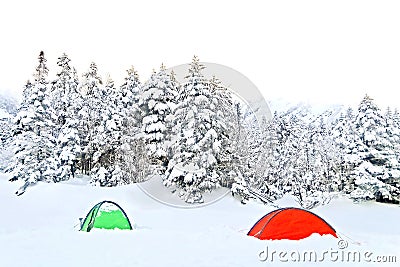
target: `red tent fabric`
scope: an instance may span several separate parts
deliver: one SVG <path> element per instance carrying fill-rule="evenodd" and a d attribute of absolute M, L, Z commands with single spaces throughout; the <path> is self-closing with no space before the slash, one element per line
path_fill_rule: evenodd
<path fill-rule="evenodd" d="M 321 235 L 330 234 L 337 238 L 336 231 L 324 220 L 312 212 L 297 208 L 282 208 L 269 213 L 260 219 L 252 228 L 247 235 L 253 236 L 262 240 L 278 240 L 282 239 L 299 240 L 307 237 L 314 233 L 318 233 Z"/>

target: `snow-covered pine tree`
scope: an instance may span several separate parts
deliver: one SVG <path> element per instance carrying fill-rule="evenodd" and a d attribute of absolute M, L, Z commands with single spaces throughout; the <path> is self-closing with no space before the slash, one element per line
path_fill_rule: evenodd
<path fill-rule="evenodd" d="M 236 135 L 234 122 L 236 117 L 235 108 L 232 97 L 232 92 L 226 87 L 222 83 L 215 75 L 209 80 L 209 85 L 211 93 L 211 100 L 215 107 L 215 120 L 212 121 L 212 127 L 219 135 L 219 150 L 216 156 L 217 163 L 216 170 L 220 178 L 221 185 L 225 187 L 231 188 L 232 184 L 231 178 L 228 174 L 232 169 L 232 162 L 233 158 L 232 155 L 234 151 L 234 144 L 232 141 Z"/>
<path fill-rule="evenodd" d="M 60 132 L 57 138 L 56 157 L 58 166 L 54 180 L 57 182 L 60 181 L 64 181 L 73 178 L 76 174 L 78 170 L 78 163 L 80 154 L 82 150 L 80 146 L 81 142 L 78 130 L 79 122 L 76 118 L 72 117 L 67 117 L 65 122 L 61 128 Z"/>
<path fill-rule="evenodd" d="M 254 188 L 255 180 L 259 181 L 262 179 L 256 179 L 257 174 L 262 178 L 263 169 L 264 165 L 261 164 L 261 152 L 260 145 L 263 141 L 260 135 L 261 131 L 260 124 L 255 117 L 255 113 L 244 107 L 247 105 L 238 99 L 234 100 L 232 91 L 223 85 L 221 81 L 214 75 L 209 82 L 210 89 L 212 94 L 211 99 L 215 106 L 216 118 L 213 122 L 213 126 L 220 134 L 220 150 L 217 154 L 217 162 L 216 169 L 221 185 L 230 189 L 233 195 L 241 200 L 242 203 L 246 203 L 250 198 L 260 197 L 259 192 Z M 247 115 L 247 122 L 245 117 Z"/>
<path fill-rule="evenodd" d="M 246 107 L 244 114 L 243 127 L 245 134 L 246 132 L 245 141 L 247 142 L 241 145 L 246 146 L 247 154 L 245 160 L 244 177 L 251 193 L 263 202 L 269 201 L 274 194 L 271 186 L 265 182 L 265 174 L 267 166 L 266 161 L 269 152 L 267 146 L 268 138 L 265 131 L 269 122 L 266 118 L 258 116 L 251 107 L 245 105 Z M 239 148 L 239 154 L 241 148 Z"/>
<path fill-rule="evenodd" d="M 352 179 L 351 174 L 356 166 L 358 166 L 361 162 L 361 158 L 357 155 L 357 151 L 363 147 L 361 140 L 355 131 L 354 122 L 353 124 L 354 116 L 351 108 L 349 108 L 346 113 L 341 113 L 339 118 L 333 123 L 330 135 L 332 138 L 337 149 L 338 149 L 342 152 L 338 154 L 339 158 L 338 159 L 340 163 L 340 179 L 333 183 L 332 182 L 332 187 L 336 188 L 336 190 L 346 193 L 349 193 L 354 190 L 354 182 Z"/>
<path fill-rule="evenodd" d="M 126 143 L 131 143 L 134 137 L 138 133 L 141 126 L 141 112 L 139 106 L 139 101 L 141 94 L 141 84 L 138 73 L 133 66 L 127 70 L 127 76 L 125 77 L 125 81 L 121 86 L 114 99 L 116 101 L 115 104 L 124 120 L 123 121 L 124 129 L 125 131 L 123 135 Z"/>
<path fill-rule="evenodd" d="M 53 152 L 56 142 L 53 133 L 55 117 L 54 113 L 47 99 L 48 82 L 47 78 L 48 72 L 43 50 L 39 55 L 39 64 L 34 75 L 35 80 L 33 84 L 28 83 L 24 90 L 24 94 L 27 98 L 23 100 L 15 120 L 15 125 L 13 131 L 13 141 L 16 148 L 15 152 L 14 161 L 15 166 L 12 173 L 11 181 L 18 180 L 23 180 L 25 184 L 15 193 L 19 195 L 25 192 L 26 188 L 31 185 L 35 184 L 39 181 L 44 181 L 49 182 L 54 180 L 54 169 L 56 165 L 56 160 L 53 156 Z M 25 91 L 30 89 L 30 92 Z"/>
<path fill-rule="evenodd" d="M 95 134 L 92 141 L 96 150 L 94 157 L 91 183 L 96 185 L 105 186 L 115 186 L 128 183 L 131 179 L 127 170 L 123 168 L 123 162 L 119 161 L 121 151 L 122 141 L 124 133 L 124 103 L 119 101 L 120 92 L 115 87 L 113 80 L 109 77 L 105 86 L 105 96 L 104 101 L 108 104 L 104 108 L 102 115 L 102 120 L 95 130 Z"/>
<path fill-rule="evenodd" d="M 249 144 L 254 143 L 253 139 L 249 139 L 249 136 L 255 136 L 247 133 L 250 128 L 243 127 L 242 132 L 244 132 L 244 143 L 243 140 L 238 148 L 237 153 L 241 153 L 241 149 L 245 148 L 246 153 L 245 160 L 247 161 L 252 159 L 252 158 L 256 160 L 258 167 L 253 169 L 251 168 L 251 164 L 241 164 L 247 179 L 248 190 L 251 194 L 251 197 L 258 199 L 265 203 L 269 203 L 281 197 L 282 195 L 281 191 L 276 187 L 277 183 L 278 175 L 280 167 L 280 150 L 283 140 L 281 136 L 282 125 L 280 116 L 275 112 L 273 117 L 270 121 L 265 121 L 260 125 L 262 134 L 261 137 L 261 143 L 259 147 L 256 151 L 259 157 L 254 157 L 253 153 L 255 148 Z M 254 142 L 258 144 L 260 140 Z"/>
<path fill-rule="evenodd" d="M 118 97 L 120 98 L 120 101 L 124 108 L 128 109 L 132 107 L 132 105 L 137 104 L 138 104 L 141 91 L 141 83 L 139 79 L 139 76 L 137 72 L 133 66 L 131 66 L 131 68 L 127 70 L 127 75 L 123 84 L 121 85 L 120 90 Z"/>
<path fill-rule="evenodd" d="M 11 160 L 16 162 L 12 164 L 8 164 L 8 165 L 5 169 L 5 173 L 10 173 L 16 170 L 17 167 L 22 167 L 22 165 L 17 164 L 18 160 L 16 156 L 14 154 L 18 152 L 17 145 L 17 136 L 22 133 L 22 129 L 20 129 L 16 127 L 17 121 L 18 116 L 22 116 L 22 113 L 20 114 L 18 113 L 23 112 L 26 113 L 26 111 L 30 109 L 30 104 L 28 100 L 31 96 L 33 84 L 30 80 L 27 80 L 23 88 L 22 96 L 22 100 L 20 104 L 18 105 L 16 114 L 14 118 L 11 122 L 10 137 L 8 141 L 10 146 L 12 146 L 15 151 Z M 14 177 L 10 179 L 10 181 L 14 181 L 18 179 Z M 20 138 L 20 142 L 22 142 L 22 139 Z M 19 146 L 23 147 L 23 145 Z M 26 114 L 23 115 L 26 116 Z"/>
<path fill-rule="evenodd" d="M 142 85 L 139 79 L 139 76 L 134 68 L 132 66 L 127 72 L 128 74 L 123 85 L 121 87 L 117 99 L 118 105 L 123 107 L 119 109 L 124 116 L 123 129 L 123 133 L 121 141 L 121 145 L 117 151 L 117 155 L 116 159 L 121 169 L 125 172 L 127 181 L 128 183 L 141 182 L 147 179 L 150 172 L 150 160 L 145 147 L 144 141 L 141 135 L 142 120 L 141 111 L 139 107 L 139 101 L 141 97 L 142 89 Z"/>
<path fill-rule="evenodd" d="M 169 129 L 170 141 L 170 145 L 168 151 L 168 162 L 172 157 L 172 149 L 171 144 L 175 142 L 175 138 L 176 136 L 174 130 L 173 130 L 176 126 L 175 117 L 174 112 L 182 96 L 182 87 L 181 83 L 177 80 L 176 75 L 173 69 L 172 69 L 169 75 L 170 75 L 170 87 L 175 97 L 173 101 L 171 102 L 173 103 L 172 108 L 173 106 L 172 113 L 166 118 L 167 120 L 167 128 Z"/>
<path fill-rule="evenodd" d="M 397 108 L 396 108 L 393 113 L 392 116 L 392 120 L 395 128 L 400 129 L 400 114 Z"/>
<path fill-rule="evenodd" d="M 340 179 L 340 155 L 340 151 L 336 146 L 332 138 L 328 132 L 332 132 L 328 129 L 323 117 L 320 117 L 320 121 L 319 124 L 310 124 L 302 139 L 304 139 L 305 161 L 301 168 L 305 169 L 299 185 L 300 189 L 297 195 L 300 205 L 306 208 L 312 208 L 320 204 L 324 204 L 330 201 L 330 193 L 333 191 L 338 191 L 334 185 L 339 183 Z"/>
<path fill-rule="evenodd" d="M 24 104 L 27 104 L 27 101 L 24 101 L 30 98 L 32 92 L 31 88 L 33 87 L 33 83 L 28 79 L 25 84 L 23 88 L 22 95 L 22 102 L 20 104 L 19 108 L 22 108 Z"/>
<path fill-rule="evenodd" d="M 305 144 L 306 140 L 302 138 L 308 126 L 301 120 L 300 120 L 296 114 L 292 114 L 288 117 L 286 116 L 281 118 L 282 122 L 282 144 L 280 150 L 281 154 L 280 167 L 277 174 L 279 178 L 277 186 L 283 193 L 290 193 L 296 196 L 300 195 L 302 178 L 303 178 L 305 174 L 304 164 L 306 161 Z"/>
<path fill-rule="evenodd" d="M 202 192 L 209 191 L 220 186 L 217 164 L 223 138 L 223 134 L 217 126 L 217 116 L 215 104 L 212 100 L 212 95 L 210 88 L 209 81 L 203 76 L 202 71 L 205 67 L 201 64 L 196 55 L 191 62 L 186 80 L 182 87 L 182 96 L 174 114 L 176 126 L 174 130 L 176 137 L 172 150 L 174 155 L 169 162 L 164 181 L 164 185 L 178 190 L 178 195 L 185 201 L 189 203 L 199 203 L 203 202 Z"/>
<path fill-rule="evenodd" d="M 60 69 L 55 80 L 53 81 L 50 96 L 50 103 L 56 114 L 57 118 L 56 130 L 57 136 L 57 145 L 55 149 L 55 153 L 57 161 L 57 171 L 55 177 L 55 181 L 61 181 L 70 179 L 75 175 L 77 167 L 78 158 L 81 151 L 81 142 L 78 131 L 79 123 L 77 116 L 82 104 L 82 97 L 78 90 L 78 85 L 79 83 L 76 70 L 70 66 L 70 60 L 66 54 L 64 53 L 58 60 L 57 64 Z"/>
<path fill-rule="evenodd" d="M 133 66 L 127 70 L 127 76 L 125 77 L 125 81 L 121 86 L 116 96 L 115 101 L 117 101 L 120 108 L 119 108 L 121 113 L 124 118 L 125 129 L 129 129 L 129 134 L 133 128 L 135 133 L 141 126 L 141 117 L 140 110 L 138 105 L 141 94 L 141 84 L 138 73 Z M 128 132 L 124 133 L 128 135 Z"/>
<path fill-rule="evenodd" d="M 116 96 L 116 91 L 114 82 L 109 75 L 103 88 L 97 88 L 93 94 L 96 99 L 94 102 L 97 104 L 99 99 L 103 102 L 100 109 L 94 115 L 96 118 L 96 124 L 93 125 L 93 129 L 91 132 L 91 137 L 89 143 L 90 150 L 93 154 L 92 163 L 92 167 L 90 172 L 91 176 L 91 183 L 95 185 L 106 186 L 113 186 L 117 185 L 117 181 L 112 181 L 113 178 L 109 170 L 114 167 L 115 161 L 114 145 L 116 140 L 112 140 L 112 132 L 117 129 L 118 122 L 114 119 L 120 119 L 112 116 L 118 112 L 114 109 L 116 108 L 115 102 L 111 96 Z"/>
<path fill-rule="evenodd" d="M 173 69 L 172 69 L 170 73 L 170 77 L 171 87 L 175 92 L 176 96 L 176 102 L 178 102 L 182 92 L 181 91 L 182 87 L 179 81 L 177 80 L 176 75 L 176 74 Z"/>
<path fill-rule="evenodd" d="M 400 133 L 399 122 L 399 118 L 397 110 L 396 109 L 393 113 L 390 107 L 388 107 L 384 116 L 385 124 L 385 135 L 390 143 L 395 153 L 397 161 L 399 160 L 398 155 L 400 151 Z M 394 161 L 390 164 L 396 168 L 399 168 L 393 165 L 397 165 Z"/>
<path fill-rule="evenodd" d="M 306 198 L 305 194 L 306 194 L 304 187 L 306 187 L 309 178 L 307 175 L 307 142 L 309 142 L 307 135 L 308 131 L 310 131 L 310 126 L 294 114 L 287 123 L 288 123 L 289 131 L 290 135 L 285 144 L 283 153 L 287 166 L 284 168 L 282 178 L 286 182 L 285 186 L 288 187 L 290 193 L 296 197 L 301 205 L 304 205 Z"/>
<path fill-rule="evenodd" d="M 142 120 L 141 127 L 142 137 L 145 144 L 148 155 L 150 158 L 152 163 L 159 173 L 163 173 L 168 164 L 171 133 L 171 123 L 172 115 L 176 105 L 176 85 L 172 82 L 171 77 L 167 72 L 163 63 L 158 73 L 153 73 L 150 79 L 143 85 L 139 106 L 141 113 Z"/>
<path fill-rule="evenodd" d="M 396 125 L 396 114 L 392 112 L 389 106 L 384 116 L 384 125 L 385 131 L 383 135 L 385 140 L 387 140 L 387 146 L 383 152 L 384 156 L 387 158 L 386 169 L 387 171 L 384 177 L 384 182 L 392 187 L 393 192 L 391 197 L 387 197 L 383 195 L 378 194 L 377 201 L 389 202 L 394 203 L 399 203 L 400 199 L 400 159 L 399 155 L 400 149 L 400 129 Z"/>
<path fill-rule="evenodd" d="M 388 122 L 386 123 L 391 125 L 390 126 L 392 134 L 390 138 L 396 157 L 397 161 L 400 162 L 400 115 L 397 109 L 395 109 L 391 116 L 390 123 Z"/>
<path fill-rule="evenodd" d="M 41 51 L 38 58 L 39 63 L 34 74 L 35 82 L 35 83 L 48 84 L 48 73 L 49 71 L 47 67 L 47 60 L 44 55 L 44 53 L 45 52 Z"/>
<path fill-rule="evenodd" d="M 69 106 L 69 85 L 77 86 L 76 81 L 72 82 L 72 70 L 69 64 L 70 60 L 65 53 L 58 58 L 57 65 L 61 68 L 57 75 L 56 79 L 52 82 L 51 86 L 51 90 L 49 92 L 49 101 L 51 106 L 55 112 L 58 119 L 58 124 L 60 127 L 65 123 L 66 111 L 67 106 Z"/>
<path fill-rule="evenodd" d="M 79 166 L 83 174 L 89 174 L 92 168 L 93 161 L 93 157 L 96 148 L 94 147 L 93 138 L 95 134 L 95 129 L 101 124 L 102 118 L 102 114 L 104 107 L 108 104 L 104 102 L 103 88 L 103 84 L 102 80 L 98 74 L 97 65 L 93 62 L 92 62 L 87 72 L 82 75 L 82 80 L 79 87 L 79 90 L 83 97 L 82 105 L 77 118 L 79 122 L 78 132 L 81 143 L 80 145 L 82 149 L 79 160 Z"/>
<path fill-rule="evenodd" d="M 356 189 L 349 195 L 356 200 L 362 200 L 375 199 L 381 201 L 396 201 L 400 193 L 399 186 L 399 178 L 398 163 L 392 145 L 389 140 L 385 127 L 385 121 L 378 107 L 367 94 L 361 102 L 358 109 L 358 113 L 355 119 L 355 123 L 356 131 L 364 145 L 364 148 L 357 150 L 358 154 L 362 160 L 361 164 L 355 168 L 353 175 L 355 182 Z"/>

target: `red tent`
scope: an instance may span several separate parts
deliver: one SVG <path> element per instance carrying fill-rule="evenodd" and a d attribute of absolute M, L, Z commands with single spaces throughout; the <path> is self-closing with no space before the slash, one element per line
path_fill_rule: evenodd
<path fill-rule="evenodd" d="M 318 233 L 321 235 L 330 234 L 337 238 L 336 231 L 323 219 L 312 212 L 297 208 L 283 208 L 276 210 L 269 213 L 260 219 L 251 229 L 248 234 L 249 236 L 253 236 L 262 240 L 277 240 L 284 239 L 297 240 L 305 238 L 314 233 Z"/>

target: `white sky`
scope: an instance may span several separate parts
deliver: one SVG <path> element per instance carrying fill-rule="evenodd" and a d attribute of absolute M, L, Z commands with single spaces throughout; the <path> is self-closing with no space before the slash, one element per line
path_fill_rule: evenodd
<path fill-rule="evenodd" d="M 198 55 L 201 61 L 219 63 L 235 69 L 247 76 L 260 90 L 267 100 L 282 97 L 292 101 L 303 101 L 335 103 L 358 103 L 366 92 L 370 94 L 383 109 L 387 105 L 400 107 L 400 102 L 397 97 L 400 87 L 400 1 L 340 1 L 264 1 L 219 1 L 211 0 L 193 1 L 177 0 L 159 1 L 99 1 L 77 0 L 59 1 L 13 1 L 0 2 L 0 92 L 18 95 L 26 79 L 30 79 L 36 65 L 39 51 L 44 50 L 47 57 L 51 74 L 56 73 L 55 62 L 62 52 L 67 53 L 80 74 L 87 70 L 91 61 L 95 61 L 103 74 L 109 73 L 119 83 L 130 65 L 134 65 L 143 81 L 163 62 L 169 67 L 189 62 L 194 54 Z"/>

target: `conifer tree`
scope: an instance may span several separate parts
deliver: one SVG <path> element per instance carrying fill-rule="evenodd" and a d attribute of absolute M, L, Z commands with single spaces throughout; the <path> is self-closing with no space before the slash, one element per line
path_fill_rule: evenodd
<path fill-rule="evenodd" d="M 202 71 L 205 67 L 199 61 L 197 57 L 194 57 L 189 69 L 185 82 L 182 87 L 182 95 L 179 103 L 174 113 L 176 126 L 175 130 L 176 138 L 172 148 L 173 156 L 169 162 L 164 181 L 164 185 L 178 190 L 178 195 L 185 201 L 189 203 L 199 203 L 203 202 L 202 193 L 213 189 L 220 186 L 219 176 L 217 168 L 218 160 L 218 155 L 221 151 L 222 137 L 223 133 L 216 127 L 217 119 L 216 107 L 212 100 L 212 94 L 210 88 L 209 81 L 203 76 Z"/>
<path fill-rule="evenodd" d="M 76 70 L 70 66 L 70 58 L 64 53 L 58 60 L 59 71 L 56 78 L 53 82 L 51 87 L 51 91 L 49 96 L 50 104 L 54 110 L 57 117 L 56 126 L 56 130 L 57 144 L 55 150 L 55 154 L 57 165 L 55 179 L 57 181 L 67 180 L 74 177 L 77 170 L 78 157 L 79 157 L 81 150 L 81 142 L 78 131 L 79 123 L 77 116 L 82 104 L 82 97 L 78 90 L 78 86 L 79 82 L 77 76 Z"/>
<path fill-rule="evenodd" d="M 142 121 L 141 125 L 142 129 L 142 135 L 146 148 L 148 154 L 152 160 L 154 165 L 161 167 L 161 172 L 165 172 L 165 166 L 167 166 L 169 158 L 168 154 L 170 145 L 171 131 L 171 118 L 176 105 L 175 102 L 177 93 L 175 90 L 176 84 L 173 84 L 171 77 L 167 72 L 165 66 L 162 64 L 158 73 L 154 73 L 149 80 L 143 85 L 139 106 L 141 113 Z"/>
<path fill-rule="evenodd" d="M 13 130 L 14 136 L 14 144 L 16 148 L 14 159 L 15 167 L 13 171 L 11 180 L 21 180 L 25 183 L 16 193 L 19 195 L 24 193 L 27 187 L 35 184 L 39 181 L 44 181 L 49 182 L 54 180 L 54 170 L 56 166 L 53 151 L 56 144 L 53 130 L 56 118 L 48 100 L 48 79 L 47 81 L 48 71 L 43 50 L 39 55 L 39 62 L 34 75 L 35 80 L 33 84 L 28 83 L 25 87 L 24 95 L 28 98 L 24 99 L 16 117 L 16 122 Z"/>
<path fill-rule="evenodd" d="M 129 108 L 134 104 L 138 104 L 139 98 L 140 97 L 141 83 L 139 79 L 139 76 L 137 72 L 133 66 L 131 66 L 131 68 L 127 70 L 127 75 L 123 84 L 121 85 L 120 90 L 120 99 L 125 108 Z"/>
<path fill-rule="evenodd" d="M 355 169 L 352 175 L 354 177 L 356 189 L 349 195 L 356 200 L 361 200 L 376 199 L 382 201 L 398 201 L 393 198 L 398 198 L 400 193 L 399 186 L 399 182 L 398 163 L 394 153 L 393 147 L 387 134 L 385 126 L 386 122 L 379 108 L 367 94 L 361 102 L 358 109 L 358 113 L 355 119 L 355 123 L 356 131 L 364 146 L 358 149 L 357 154 L 361 159 L 361 163 Z"/>
<path fill-rule="evenodd" d="M 121 108 L 122 108 L 116 98 L 118 94 L 113 81 L 110 76 L 108 78 L 102 94 L 104 103 L 103 109 L 100 114 L 99 124 L 95 126 L 94 133 L 90 145 L 94 150 L 95 152 L 93 156 L 93 167 L 91 171 L 92 177 L 91 183 L 103 186 L 114 186 L 123 184 L 123 171 L 117 163 L 116 158 L 118 149 L 121 145 L 121 140 L 123 132 L 123 117 L 121 113 Z"/>
<path fill-rule="evenodd" d="M 78 115 L 79 124 L 78 131 L 82 150 L 79 162 L 82 174 L 89 174 L 93 166 L 93 158 L 95 151 L 96 153 L 97 146 L 93 141 L 95 134 L 96 128 L 100 125 L 102 120 L 101 116 L 105 105 L 104 98 L 103 84 L 102 80 L 98 74 L 97 65 L 93 62 L 92 62 L 87 72 L 82 75 L 82 80 L 79 86 L 79 89 L 83 97 L 82 105 Z"/>

